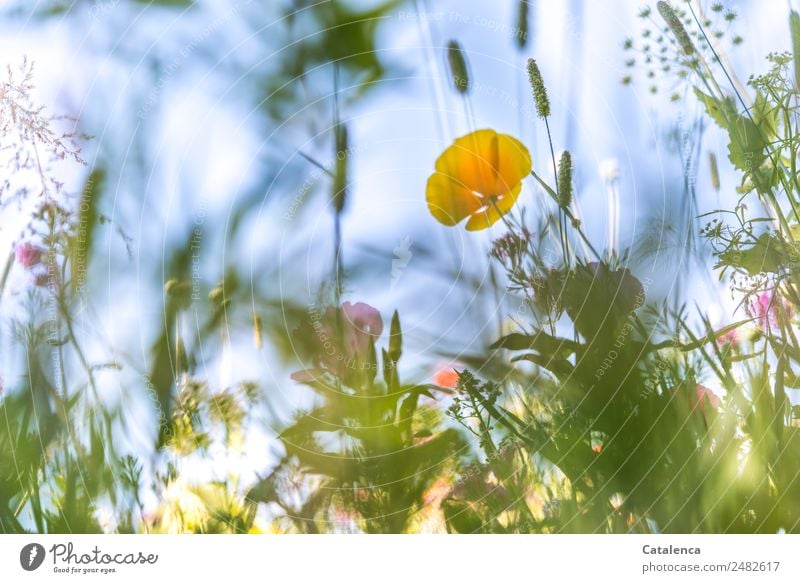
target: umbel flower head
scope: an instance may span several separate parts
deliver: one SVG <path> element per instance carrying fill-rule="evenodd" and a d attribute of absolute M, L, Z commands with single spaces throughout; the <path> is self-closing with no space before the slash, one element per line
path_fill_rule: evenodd
<path fill-rule="evenodd" d="M 526 147 L 513 137 L 486 128 L 470 133 L 455 140 L 436 161 L 435 171 L 428 179 L 426 191 L 427 204 L 432 215 L 444 225 L 453 226 L 468 218 L 466 229 L 472 231 L 488 228 L 510 211 L 520 194 L 523 178 L 530 174 L 533 162 Z"/>

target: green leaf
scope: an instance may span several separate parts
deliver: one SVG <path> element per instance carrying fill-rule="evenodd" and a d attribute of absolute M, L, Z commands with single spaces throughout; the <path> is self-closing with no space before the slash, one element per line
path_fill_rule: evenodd
<path fill-rule="evenodd" d="M 513 333 L 500 338 L 489 347 L 492 349 L 505 348 L 511 350 L 534 350 L 543 355 L 547 355 L 565 357 L 577 351 L 580 345 L 573 341 L 566 339 L 552 336 L 542 331 L 538 331 L 535 335 L 530 335 L 519 333 Z"/>
<path fill-rule="evenodd" d="M 395 310 L 391 321 L 388 354 L 392 361 L 397 362 L 400 358 L 402 354 L 402 331 L 398 312 Z"/>
<path fill-rule="evenodd" d="M 611 269 L 606 263 L 590 263 L 577 266 L 568 276 L 561 299 L 567 313 L 575 325 L 576 330 L 587 340 L 603 337 L 610 339 L 615 338 L 633 312 L 645 302 L 645 292 L 641 282 L 626 269 Z"/>
<path fill-rule="evenodd" d="M 752 277 L 761 273 L 776 273 L 788 259 L 786 252 L 786 245 L 777 237 L 769 233 L 762 233 L 751 247 L 743 249 L 729 249 L 719 254 L 719 261 L 714 268 L 728 266 L 743 269 Z"/>
<path fill-rule="evenodd" d="M 479 532 L 483 529 L 484 522 L 478 513 L 474 510 L 469 502 L 451 499 L 443 501 L 442 508 L 444 513 L 447 526 L 449 531 L 463 534 L 467 534 Z"/>
<path fill-rule="evenodd" d="M 732 98 L 728 97 L 721 100 L 706 94 L 696 87 L 694 87 L 694 92 L 697 97 L 705 107 L 708 114 L 722 129 L 729 130 L 730 124 L 739 116 Z"/>
<path fill-rule="evenodd" d="M 735 167 L 749 175 L 759 170 L 766 157 L 765 150 L 768 145 L 769 136 L 774 134 L 777 127 L 777 111 L 770 107 L 763 95 L 758 95 L 752 113 L 752 117 L 740 115 L 733 100 L 730 96 L 719 99 L 706 94 L 695 86 L 695 94 L 705 107 L 708 114 L 720 127 L 728 132 L 729 138 L 729 159 Z"/>

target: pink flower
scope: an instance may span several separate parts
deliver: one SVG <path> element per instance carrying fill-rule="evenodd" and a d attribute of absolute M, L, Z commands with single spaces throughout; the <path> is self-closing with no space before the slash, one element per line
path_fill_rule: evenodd
<path fill-rule="evenodd" d="M 316 351 L 315 366 L 292 374 L 292 378 L 299 382 L 308 382 L 321 378 L 326 372 L 343 379 L 348 370 L 360 366 L 366 366 L 365 360 L 369 357 L 369 346 L 379 338 L 383 330 L 383 322 L 379 311 L 365 303 L 344 302 L 340 308 L 329 307 L 323 312 L 311 312 L 311 325 Z"/>
<path fill-rule="evenodd" d="M 371 342 L 378 338 L 383 332 L 383 322 L 379 311 L 365 303 L 361 302 L 354 304 L 344 302 L 341 309 L 344 340 L 345 345 L 352 355 L 363 354 Z M 335 318 L 335 310 L 329 307 L 329 312 L 333 312 Z"/>
<path fill-rule="evenodd" d="M 444 499 L 453 492 L 453 488 L 449 478 L 441 477 L 433 482 L 427 490 L 422 493 L 422 500 L 425 505 L 432 505 L 439 506 Z"/>
<path fill-rule="evenodd" d="M 755 300 L 751 299 L 747 307 L 748 314 L 752 317 L 757 317 L 762 328 L 765 332 L 769 330 L 773 327 L 777 327 L 781 318 L 787 318 L 791 317 L 791 306 L 783 301 L 775 294 L 774 290 L 770 290 L 759 293 L 756 297 Z"/>
<path fill-rule="evenodd" d="M 29 269 L 41 263 L 45 250 L 44 248 L 34 245 L 29 242 L 25 242 L 16 246 L 15 250 L 17 262 L 21 264 L 24 268 Z"/>
<path fill-rule="evenodd" d="M 449 362 L 439 366 L 433 377 L 433 384 L 443 388 L 454 389 L 458 387 L 459 375 L 466 365 L 460 362 Z"/>
<path fill-rule="evenodd" d="M 310 368 L 294 372 L 290 376 L 291 379 L 297 382 L 304 383 L 310 383 L 322 379 L 326 371 L 320 368 Z"/>
<path fill-rule="evenodd" d="M 703 412 L 706 412 L 706 406 L 710 407 L 713 410 L 718 408 L 721 402 L 719 397 L 710 389 L 700 384 L 696 384 L 696 397 L 692 396 L 690 399 L 691 407 L 693 410 L 696 408 Z"/>
<path fill-rule="evenodd" d="M 737 345 L 739 341 L 739 333 L 738 329 L 734 328 L 717 337 L 716 340 L 717 345 L 721 347 L 727 344 L 733 345 Z"/>

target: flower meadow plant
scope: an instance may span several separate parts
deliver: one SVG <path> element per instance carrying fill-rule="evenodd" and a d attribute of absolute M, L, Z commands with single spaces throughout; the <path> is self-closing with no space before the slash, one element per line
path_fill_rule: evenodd
<path fill-rule="evenodd" d="M 441 223 L 450 226 L 456 225 L 469 216 L 465 229 L 472 231 L 489 228 L 511 209 L 519 196 L 522 186 L 522 179 L 531 172 L 531 158 L 527 149 L 516 139 L 508 135 L 498 134 L 493 130 L 479 130 L 457 139 L 436 161 L 436 171 L 427 181 L 426 196 L 430 212 Z"/>
<path fill-rule="evenodd" d="M 571 101 L 548 83 L 547 60 L 527 43 L 532 2 L 516 5 L 516 64 L 501 82 L 519 83 L 531 116 L 520 115 L 518 131 L 490 127 L 475 112 L 484 69 L 471 64 L 466 43 L 446 38 L 436 47 L 449 96 L 465 107 L 463 125 L 440 123 L 442 134 L 409 194 L 419 235 L 401 235 L 388 253 L 360 242 L 390 228 L 359 206 L 378 198 L 391 223 L 407 226 L 387 194 L 392 173 L 371 167 L 368 180 L 362 175 L 359 117 L 379 84 L 403 77 L 378 49 L 379 24 L 399 7 L 394 1 L 360 9 L 348 3 L 307 4 L 284 19 L 288 34 L 279 68 L 248 64 L 236 80 L 254 78 L 257 126 L 275 129 L 252 163 L 268 169 L 223 210 L 210 198 L 193 211 L 207 178 L 187 177 L 192 195 L 179 203 L 161 192 L 131 236 L 124 203 L 140 191 L 113 190 L 130 172 L 114 166 L 130 156 L 146 164 L 147 152 L 100 152 L 87 169 L 80 148 L 94 148 L 79 119 L 46 115 L 33 98 L 34 69 L 27 60 L 0 85 L 0 136 L 9 178 L 0 188 L 0 211 L 10 247 L 0 285 L 3 324 L 11 337 L 0 380 L 0 533 L 767 533 L 800 531 L 800 368 L 798 265 L 800 214 L 798 95 L 800 16 L 787 15 L 793 51 L 768 54 L 764 71 L 741 83 L 726 51 L 740 50 L 735 13 L 721 3 L 658 1 L 641 10 L 641 39 L 623 41 L 629 86 L 643 75 L 654 100 L 666 86 L 684 107 L 675 156 L 684 175 L 685 264 L 646 266 L 643 237 L 622 245 L 623 209 L 635 205 L 620 161 L 606 157 L 597 181 L 586 180 L 587 149 L 557 123 Z M 141 250 L 152 233 L 173 220 L 182 225 L 151 256 Z M 276 213 L 262 190 L 289 192 L 300 177 L 289 213 Z M 151 94 L 136 127 L 157 113 L 158 94 Z M 712 190 L 716 209 L 702 207 L 697 191 Z M 287 235 L 275 238 L 274 216 L 283 217 Z M 600 206 L 608 213 L 606 233 L 597 230 Z M 110 273 L 136 276 L 112 287 Z M 432 32 L 425 19 L 416 18 L 423 39 Z M 155 212 L 163 206 L 181 211 L 168 218 Z"/>

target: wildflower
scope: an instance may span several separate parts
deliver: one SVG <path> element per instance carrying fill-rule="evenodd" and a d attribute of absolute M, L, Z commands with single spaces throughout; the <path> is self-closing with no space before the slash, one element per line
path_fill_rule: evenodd
<path fill-rule="evenodd" d="M 366 303 L 360 302 L 353 304 L 347 301 L 342 304 L 341 312 L 343 316 L 345 329 L 343 333 L 346 348 L 353 354 L 363 354 L 367 349 L 369 344 L 382 334 L 383 328 L 383 322 L 379 311 Z M 335 312 L 329 308 L 329 313 Z"/>
<path fill-rule="evenodd" d="M 701 384 L 697 384 L 695 389 L 696 395 L 690 398 L 690 402 L 692 410 L 696 408 L 703 412 L 707 411 L 706 407 L 710 407 L 711 410 L 717 409 L 720 405 L 721 402 L 719 397 L 710 389 Z"/>
<path fill-rule="evenodd" d="M 730 345 L 734 346 L 737 345 L 740 339 L 738 329 L 734 328 L 716 337 L 716 342 L 718 346 L 722 347 L 726 345 Z"/>
<path fill-rule="evenodd" d="M 600 162 L 598 167 L 600 176 L 604 183 L 609 183 L 614 181 L 620 177 L 620 168 L 619 161 L 615 158 L 609 158 Z"/>
<path fill-rule="evenodd" d="M 529 76 L 529 80 L 532 90 L 537 113 L 541 119 L 550 116 L 550 104 L 546 89 L 538 65 L 534 59 L 528 59 L 527 67 Z"/>
<path fill-rule="evenodd" d="M 625 501 L 625 495 L 619 492 L 616 492 L 610 496 L 609 501 L 613 509 L 617 511 L 621 508 Z"/>
<path fill-rule="evenodd" d="M 440 477 L 433 482 L 428 489 L 423 492 L 422 497 L 423 504 L 427 506 L 432 505 L 439 506 L 443 500 L 447 498 L 452 493 L 453 489 L 450 479 L 446 477 Z"/>
<path fill-rule="evenodd" d="M 765 332 L 779 325 L 780 318 L 786 318 L 791 316 L 791 306 L 779 300 L 773 290 L 762 292 L 756 295 L 755 299 L 751 299 L 747 306 L 747 311 L 750 316 L 757 318 L 762 329 Z"/>
<path fill-rule="evenodd" d="M 354 511 L 349 509 L 343 508 L 334 508 L 331 513 L 332 515 L 332 522 L 341 525 L 353 525 L 358 518 L 358 514 Z"/>
<path fill-rule="evenodd" d="M 322 368 L 307 368 L 302 370 L 291 373 L 290 376 L 291 380 L 300 383 L 311 383 L 318 380 L 328 371 Z"/>
<path fill-rule="evenodd" d="M 519 234 L 510 231 L 494 241 L 490 253 L 490 255 L 505 265 L 509 264 L 514 267 L 519 263 L 525 250 L 530 243 L 532 234 L 524 227 Z"/>
<path fill-rule="evenodd" d="M 438 368 L 437 372 L 433 375 L 433 383 L 438 386 L 443 388 L 454 389 L 458 386 L 459 376 L 464 367 L 463 363 L 457 362 L 452 362 Z"/>
<path fill-rule="evenodd" d="M 30 269 L 40 264 L 41 264 L 45 249 L 29 242 L 26 242 L 16 246 L 15 251 L 17 262 L 27 269 Z"/>
<path fill-rule="evenodd" d="M 662 0 L 657 3 L 657 9 L 664 20 L 667 24 L 683 52 L 687 55 L 691 55 L 696 51 L 690 37 L 683 23 L 668 2 Z"/>
<path fill-rule="evenodd" d="M 448 226 L 456 225 L 469 216 L 465 229 L 472 231 L 488 228 L 511 210 L 521 191 L 523 178 L 531 172 L 532 162 L 529 152 L 523 144 L 511 136 L 497 133 L 489 128 L 470 133 L 455 140 L 436 161 L 436 170 L 428 179 L 426 190 L 427 205 L 432 215 L 441 223 Z"/>
<path fill-rule="evenodd" d="M 603 448 L 604 436 L 601 432 L 595 431 L 591 431 L 591 449 L 594 453 L 599 454 Z"/>
<path fill-rule="evenodd" d="M 316 345 L 317 367 L 295 372 L 290 377 L 297 382 L 312 382 L 326 373 L 332 374 L 340 378 L 344 377 L 348 369 L 359 363 L 364 366 L 364 360 L 368 358 L 370 345 L 383 333 L 383 321 L 379 311 L 363 302 L 352 303 L 346 300 L 339 308 L 329 307 L 323 314 L 312 313 L 311 320 L 312 333 Z"/>

